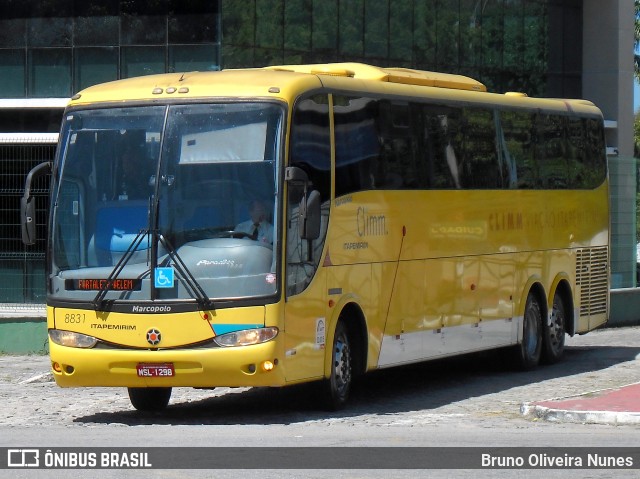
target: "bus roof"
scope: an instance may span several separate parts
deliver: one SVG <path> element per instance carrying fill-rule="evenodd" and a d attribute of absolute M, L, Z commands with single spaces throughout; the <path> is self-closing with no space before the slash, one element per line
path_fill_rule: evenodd
<path fill-rule="evenodd" d="M 523 93 L 513 92 L 502 94 L 487 93 L 486 85 L 466 76 L 399 68 L 384 68 L 358 63 L 330 63 L 326 64 L 284 65 L 245 69 L 234 69 L 206 72 L 169 73 L 124 79 L 89 87 L 73 97 L 68 106 L 84 105 L 104 102 L 113 103 L 137 101 L 153 101 L 182 100 L 201 98 L 272 98 L 292 102 L 301 92 L 323 88 L 336 91 L 392 95 L 406 98 L 421 97 L 437 100 L 457 100 L 463 102 L 580 112 L 600 115 L 600 111 L 590 102 L 586 100 L 532 98 Z"/>
<path fill-rule="evenodd" d="M 401 68 L 384 68 L 358 63 L 336 63 L 330 64 L 290 65 L 269 67 L 265 68 L 280 71 L 288 71 L 318 75 L 355 78 L 364 80 L 383 81 L 404 84 L 486 92 L 486 86 L 476 80 L 465 76 Z"/>
<path fill-rule="evenodd" d="M 293 93 L 321 87 L 321 83 L 316 76 L 289 73 L 259 69 L 245 69 L 201 72 L 169 73 L 143 76 L 113 81 L 89 87 L 73 96 L 68 106 L 83 105 L 101 102 L 118 103 L 116 102 L 186 100 L 198 98 L 233 98 L 244 97 L 248 98 L 267 97 L 286 99 Z"/>

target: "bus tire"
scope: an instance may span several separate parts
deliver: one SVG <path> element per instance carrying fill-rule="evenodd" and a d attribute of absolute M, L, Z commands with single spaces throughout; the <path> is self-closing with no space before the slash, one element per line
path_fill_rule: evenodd
<path fill-rule="evenodd" d="M 353 354 L 349 338 L 348 331 L 343 321 L 339 321 L 336 327 L 331 355 L 331 369 L 330 378 L 323 380 L 324 398 L 324 402 L 327 409 L 334 411 L 343 408 L 347 402 L 351 388 L 353 379 Z"/>
<path fill-rule="evenodd" d="M 517 368 L 521 370 L 529 370 L 535 368 L 539 363 L 541 357 L 542 347 L 543 324 L 541 308 L 538 300 L 534 294 L 529 294 L 526 302 L 523 321 L 523 335 L 521 343 L 515 348 L 515 357 Z"/>
<path fill-rule="evenodd" d="M 169 402 L 172 391 L 172 387 L 158 387 L 140 388 L 128 387 L 128 393 L 131 403 L 136 410 L 146 412 L 156 412 L 165 409 Z"/>
<path fill-rule="evenodd" d="M 560 295 L 556 293 L 553 300 L 552 310 L 549 321 L 545 322 L 543 330 L 543 341 L 542 360 L 544 363 L 551 364 L 560 360 L 563 355 L 565 342 L 566 318 L 564 303 Z"/>

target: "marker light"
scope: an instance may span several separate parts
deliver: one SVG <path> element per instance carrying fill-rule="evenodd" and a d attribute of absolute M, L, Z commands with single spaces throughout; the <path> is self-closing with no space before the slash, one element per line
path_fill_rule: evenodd
<path fill-rule="evenodd" d="M 92 348 L 97 342 L 97 338 L 79 333 L 61 330 L 51 329 L 49 332 L 49 338 L 56 344 L 63 346 L 79 348 Z"/>
<path fill-rule="evenodd" d="M 274 363 L 268 360 L 262 363 L 262 369 L 267 372 L 273 370 L 274 366 Z"/>
<path fill-rule="evenodd" d="M 245 346 L 263 343 L 271 340 L 277 336 L 279 330 L 275 327 L 268 327 L 266 328 L 259 328 L 237 331 L 221 335 L 214 338 L 215 343 L 223 347 Z"/>

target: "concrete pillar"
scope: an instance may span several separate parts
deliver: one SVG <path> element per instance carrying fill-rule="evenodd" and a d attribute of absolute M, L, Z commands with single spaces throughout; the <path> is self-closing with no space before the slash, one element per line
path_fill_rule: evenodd
<path fill-rule="evenodd" d="M 594 102 L 602 111 L 605 119 L 611 184 L 611 250 L 612 288 L 626 288 L 636 286 L 636 163 L 633 157 L 633 84 L 634 0 L 583 0 L 583 97 Z"/>

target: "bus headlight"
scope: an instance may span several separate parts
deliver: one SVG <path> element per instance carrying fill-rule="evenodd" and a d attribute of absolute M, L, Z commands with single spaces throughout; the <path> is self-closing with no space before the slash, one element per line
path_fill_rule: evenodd
<path fill-rule="evenodd" d="M 63 330 L 52 329 L 48 331 L 50 339 L 56 344 L 69 347 L 82 348 L 91 348 L 95 346 L 97 342 L 97 339 L 91 336 Z"/>
<path fill-rule="evenodd" d="M 278 332 L 278 328 L 274 327 L 269 327 L 265 328 L 260 328 L 237 331 L 221 335 L 214 338 L 215 343 L 222 347 L 245 346 L 263 343 L 271 340 L 277 336 Z"/>

